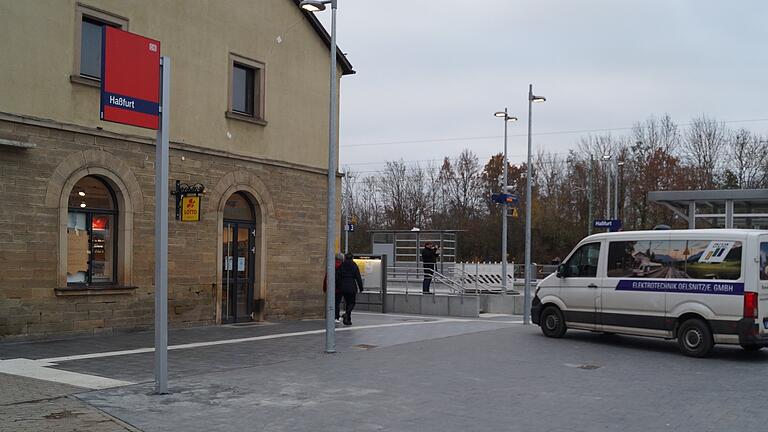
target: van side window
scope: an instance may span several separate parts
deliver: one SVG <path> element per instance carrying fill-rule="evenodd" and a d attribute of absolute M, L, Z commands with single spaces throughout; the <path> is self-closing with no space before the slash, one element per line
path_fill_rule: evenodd
<path fill-rule="evenodd" d="M 674 278 L 709 279 L 736 280 L 741 277 L 742 243 L 738 241 L 720 240 L 681 240 L 673 242 L 672 255 L 674 262 Z"/>
<path fill-rule="evenodd" d="M 768 242 L 764 242 L 760 244 L 760 265 L 759 269 L 760 273 L 760 280 L 768 280 Z"/>
<path fill-rule="evenodd" d="M 673 260 L 670 254 L 670 240 L 642 240 L 640 241 L 626 241 L 610 242 L 609 247 L 607 273 L 607 277 L 648 278 L 684 277 L 670 275 Z"/>
<path fill-rule="evenodd" d="M 569 277 L 596 277 L 600 250 L 600 243 L 590 243 L 582 246 L 569 258 L 565 265 L 566 265 Z"/>

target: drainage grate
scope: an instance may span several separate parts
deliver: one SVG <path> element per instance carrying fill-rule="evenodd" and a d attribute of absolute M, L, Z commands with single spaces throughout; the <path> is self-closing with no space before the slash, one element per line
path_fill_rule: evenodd
<path fill-rule="evenodd" d="M 354 345 L 353 348 L 368 350 L 369 350 L 379 347 L 375 345 L 363 344 L 357 344 L 359 345 Z"/>

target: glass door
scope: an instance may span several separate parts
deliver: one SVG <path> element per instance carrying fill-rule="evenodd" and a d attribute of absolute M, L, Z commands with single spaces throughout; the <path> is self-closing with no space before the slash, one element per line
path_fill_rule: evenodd
<path fill-rule="evenodd" d="M 253 223 L 230 221 L 225 220 L 223 230 L 223 270 L 222 293 L 222 323 L 244 322 L 252 320 L 253 306 L 254 266 L 255 244 L 254 246 L 255 228 Z"/>

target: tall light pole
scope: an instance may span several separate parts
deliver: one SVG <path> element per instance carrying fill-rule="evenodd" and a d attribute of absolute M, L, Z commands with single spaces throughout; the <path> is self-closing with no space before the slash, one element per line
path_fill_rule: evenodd
<path fill-rule="evenodd" d="M 588 184 L 587 188 L 588 198 L 588 235 L 592 235 L 593 215 L 593 209 L 592 204 L 593 196 L 592 198 L 593 190 L 593 169 L 594 163 L 592 154 L 590 157 L 590 162 L 588 174 Z"/>
<path fill-rule="evenodd" d="M 508 249 L 507 242 L 507 226 L 508 222 L 507 211 L 507 205 L 505 201 L 502 208 L 502 252 L 501 256 L 502 260 L 502 295 L 506 295 L 508 286 L 507 275 L 507 253 Z M 504 111 L 494 113 L 494 116 L 498 118 L 502 118 L 504 122 L 504 143 L 503 166 L 503 180 L 502 193 L 506 195 L 508 184 L 508 168 L 507 145 L 507 126 L 508 122 L 517 121 L 517 117 L 509 117 L 507 108 L 505 107 Z"/>
<path fill-rule="evenodd" d="M 326 322 L 325 353 L 336 353 L 335 330 L 335 303 L 334 299 L 335 275 L 335 250 L 336 228 L 336 179 L 337 163 L 336 130 L 337 93 L 336 22 L 337 0 L 304 0 L 299 4 L 302 9 L 312 12 L 325 10 L 325 5 L 330 4 L 332 9 L 331 26 L 330 69 L 330 100 L 329 123 L 328 164 L 327 226 L 326 259 L 327 288 L 326 293 Z"/>
<path fill-rule="evenodd" d="M 528 142 L 527 155 L 526 178 L 526 226 L 525 249 L 525 274 L 524 297 L 524 324 L 530 324 L 531 290 L 531 215 L 532 189 L 532 173 L 531 162 L 532 154 L 531 150 L 532 146 L 532 136 L 531 134 L 532 122 L 531 118 L 532 114 L 532 102 L 543 102 L 547 99 L 542 96 L 535 96 L 532 92 L 532 83 L 529 87 L 528 102 L 529 100 L 528 119 Z"/>
<path fill-rule="evenodd" d="M 605 219 L 611 219 L 611 206 L 610 201 L 611 193 L 610 188 L 611 190 L 610 182 L 611 184 L 611 172 L 610 174 L 611 167 L 608 163 L 612 157 L 608 154 L 604 154 L 602 158 L 605 163 L 606 161 L 606 194 Z"/>
<path fill-rule="evenodd" d="M 620 162 L 617 155 L 614 159 L 614 219 L 619 219 L 619 167 L 624 165 L 624 162 Z"/>

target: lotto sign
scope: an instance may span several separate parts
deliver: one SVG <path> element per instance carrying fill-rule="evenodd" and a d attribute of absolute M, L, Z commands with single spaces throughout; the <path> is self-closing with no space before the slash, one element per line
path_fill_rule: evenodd
<path fill-rule="evenodd" d="M 200 196 L 182 196 L 182 202 L 181 221 L 200 221 Z"/>
<path fill-rule="evenodd" d="M 101 120 L 119 123 L 157 130 L 159 126 L 160 79 L 160 42 L 105 25 L 103 29 L 102 54 L 102 66 L 100 116 Z"/>

